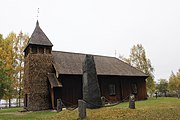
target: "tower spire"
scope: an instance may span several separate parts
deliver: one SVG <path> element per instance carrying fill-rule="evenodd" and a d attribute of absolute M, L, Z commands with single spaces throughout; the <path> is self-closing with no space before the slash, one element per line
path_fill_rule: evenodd
<path fill-rule="evenodd" d="M 37 19 L 36 26 L 39 26 L 39 23 Z"/>

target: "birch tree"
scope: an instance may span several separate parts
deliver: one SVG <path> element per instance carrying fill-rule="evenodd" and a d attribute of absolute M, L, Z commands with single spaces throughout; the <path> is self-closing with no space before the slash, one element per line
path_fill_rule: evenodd
<path fill-rule="evenodd" d="M 20 107 L 20 101 L 22 97 L 23 82 L 24 72 L 24 56 L 23 52 L 29 39 L 29 36 L 27 34 L 23 34 L 22 31 L 21 31 L 16 38 L 15 40 L 14 38 L 14 43 L 13 50 L 15 54 L 14 55 L 15 72 L 14 77 L 15 75 L 16 83 L 16 88 L 18 96 L 18 101 Z"/>
<path fill-rule="evenodd" d="M 155 92 L 155 88 L 154 75 L 153 76 L 154 69 L 152 65 L 151 64 L 150 58 L 149 60 L 146 56 L 146 54 L 145 50 L 141 44 L 136 44 L 138 45 L 134 45 L 131 49 L 131 51 L 129 57 L 130 58 L 122 58 L 121 56 L 122 61 L 123 60 L 134 67 L 140 70 L 149 76 L 146 80 L 146 85 L 148 93 L 152 94 L 151 95 Z"/>

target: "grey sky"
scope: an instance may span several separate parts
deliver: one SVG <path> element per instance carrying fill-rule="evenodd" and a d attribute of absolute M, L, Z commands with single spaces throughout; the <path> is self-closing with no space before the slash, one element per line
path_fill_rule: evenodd
<path fill-rule="evenodd" d="M 31 35 L 35 27 L 37 17 L 37 9 L 40 8 L 39 20 L 40 26 L 54 45 L 53 49 L 56 50 L 74 52 L 87 53 L 110 56 L 115 56 L 115 49 L 117 53 L 126 57 L 128 56 L 133 45 L 139 43 L 143 45 L 146 51 L 147 56 L 151 61 L 155 69 L 155 75 L 156 79 L 163 78 L 168 79 L 172 71 L 176 72 L 180 66 L 180 52 L 179 48 L 180 38 L 180 0 L 60 0 L 2 0 L 0 10 L 0 33 L 6 37 L 12 30 L 16 33 L 22 30 L 25 33 Z"/>

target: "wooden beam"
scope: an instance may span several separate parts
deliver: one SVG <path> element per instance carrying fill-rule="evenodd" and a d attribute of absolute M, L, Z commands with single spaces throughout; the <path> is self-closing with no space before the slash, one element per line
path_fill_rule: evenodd
<path fill-rule="evenodd" d="M 53 111 L 55 109 L 54 102 L 54 91 L 52 87 L 51 89 L 51 97 L 52 107 Z"/>

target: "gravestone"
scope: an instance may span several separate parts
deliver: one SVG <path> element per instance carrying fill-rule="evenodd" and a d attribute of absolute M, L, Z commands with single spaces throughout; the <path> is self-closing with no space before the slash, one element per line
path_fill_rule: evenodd
<path fill-rule="evenodd" d="M 131 94 L 129 98 L 129 108 L 134 109 L 135 109 L 135 95 Z"/>
<path fill-rule="evenodd" d="M 78 100 L 78 107 L 79 115 L 79 119 L 82 120 L 86 118 L 86 103 L 82 100 Z"/>
<path fill-rule="evenodd" d="M 103 106 L 105 106 L 105 97 L 103 96 L 101 97 L 102 105 Z"/>
<path fill-rule="evenodd" d="M 57 99 L 57 112 L 63 111 L 62 110 L 62 103 L 61 99 Z"/>
<path fill-rule="evenodd" d="M 86 103 L 87 108 L 98 108 L 102 106 L 100 91 L 99 85 L 98 82 L 96 69 L 94 59 L 95 58 L 91 55 L 86 55 L 83 65 L 83 99 Z"/>

